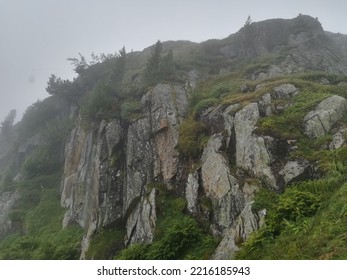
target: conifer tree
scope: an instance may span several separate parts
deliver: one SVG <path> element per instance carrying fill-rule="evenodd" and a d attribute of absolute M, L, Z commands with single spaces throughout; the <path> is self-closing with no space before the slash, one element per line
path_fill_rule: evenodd
<path fill-rule="evenodd" d="M 158 40 L 153 50 L 152 54 L 148 60 L 147 63 L 146 68 L 144 72 L 144 80 L 145 84 L 150 85 L 151 85 L 157 82 L 160 78 L 160 71 L 159 67 L 161 59 L 162 47 L 162 43 Z"/>

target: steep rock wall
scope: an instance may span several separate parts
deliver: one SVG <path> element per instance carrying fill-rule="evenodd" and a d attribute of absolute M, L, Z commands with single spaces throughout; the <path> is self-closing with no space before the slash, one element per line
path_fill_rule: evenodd
<path fill-rule="evenodd" d="M 187 92 L 184 87 L 163 84 L 159 84 L 143 96 L 141 102 L 143 114 L 139 119 L 127 124 L 116 119 L 109 122 L 103 121 L 95 128 L 86 129 L 79 125 L 73 129 L 66 145 L 64 175 L 62 180 L 61 201 L 63 207 L 67 208 L 63 222 L 64 226 L 76 222 L 88 232 L 83 243 L 82 258 L 87 248 L 92 234 L 104 227 L 115 225 L 121 227 L 126 224 L 126 244 L 152 241 L 156 221 L 155 190 L 147 196 L 147 185 L 154 180 L 161 180 L 170 185 L 177 172 L 178 160 L 178 153 L 175 148 L 178 141 L 178 126 L 188 110 Z"/>

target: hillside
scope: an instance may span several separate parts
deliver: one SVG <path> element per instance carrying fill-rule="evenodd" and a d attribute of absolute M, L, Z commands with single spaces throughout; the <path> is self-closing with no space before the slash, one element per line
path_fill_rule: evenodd
<path fill-rule="evenodd" d="M 247 24 L 236 33 L 221 40 L 210 40 L 199 44 L 187 41 L 159 42 L 141 52 L 128 53 L 123 49 L 112 55 L 93 56 L 89 62 L 82 56 L 71 61 L 78 76 L 72 82 L 52 75 L 48 80 L 47 91 L 51 96 L 30 106 L 19 123 L 14 126 L 10 115 L 2 124 L 0 139 L 0 259 L 289 259 L 347 259 L 345 195 L 347 179 L 346 113 L 347 109 L 347 70 L 346 55 L 347 43 L 345 36 L 324 31 L 318 20 L 308 16 L 300 15 L 293 19 L 274 19 Z"/>

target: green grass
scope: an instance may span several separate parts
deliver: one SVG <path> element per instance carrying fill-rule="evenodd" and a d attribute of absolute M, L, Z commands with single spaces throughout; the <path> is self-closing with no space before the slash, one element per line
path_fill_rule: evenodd
<path fill-rule="evenodd" d="M 242 250 L 237 254 L 240 259 L 347 259 L 347 248 L 346 243 L 347 233 L 347 184 L 344 184 L 331 194 L 330 198 L 322 202 L 316 214 L 310 217 L 302 218 L 296 221 L 285 221 L 285 225 L 278 236 L 269 236 L 267 230 L 267 225 L 261 230 L 253 234 L 249 240 L 244 244 Z"/>
<path fill-rule="evenodd" d="M 64 210 L 60 205 L 60 193 L 59 191 L 61 172 L 52 175 L 42 176 L 23 181 L 16 186 L 18 192 L 20 193 L 21 197 L 15 207 L 10 214 L 10 218 L 17 228 L 17 232 L 0 240 L 0 259 L 78 259 L 80 254 L 80 242 L 84 231 L 79 226 L 72 226 L 62 229 L 62 222 Z"/>
<path fill-rule="evenodd" d="M 331 163 L 326 170 L 326 175 L 319 179 L 300 182 L 290 187 L 281 195 L 275 195 L 265 189 L 256 195 L 254 210 L 266 208 L 268 212 L 265 221 L 265 225 L 259 230 L 253 233 L 250 238 L 242 246 L 237 255 L 239 259 L 347 259 L 346 233 L 347 227 L 347 210 L 346 206 L 347 198 L 347 189 L 346 146 L 331 153 L 329 159 Z"/>
<path fill-rule="evenodd" d="M 165 189 L 165 185 L 155 184 L 153 187 L 157 189 L 157 201 L 156 199 L 158 218 L 154 241 L 150 244 L 134 244 L 123 250 L 116 256 L 116 259 L 155 259 L 159 260 L 178 259 L 206 259 L 210 258 L 215 248 L 217 247 L 218 241 L 210 235 L 202 230 L 196 221 L 192 217 L 188 216 L 184 213 L 186 207 L 186 203 L 185 199 L 181 198 Z"/>
<path fill-rule="evenodd" d="M 87 252 L 86 253 L 86 259 L 110 259 L 119 251 L 123 248 L 124 244 L 124 231 L 113 228 L 108 229 L 104 228 L 98 232 L 93 235 Z"/>
<path fill-rule="evenodd" d="M 201 122 L 196 120 L 193 116 L 189 116 L 191 117 L 186 118 L 180 126 L 179 131 L 178 150 L 181 156 L 182 157 L 188 160 L 193 160 L 199 157 L 207 141 L 207 128 L 205 124 Z"/>
<path fill-rule="evenodd" d="M 305 89 L 298 95 L 294 97 L 292 101 L 293 105 L 287 108 L 282 114 L 278 115 L 272 115 L 268 117 L 261 119 L 259 123 L 259 133 L 262 134 L 274 136 L 279 138 L 290 139 L 295 139 L 300 137 L 302 132 L 302 124 L 304 116 L 310 111 L 315 108 L 318 103 L 329 96 L 329 94 L 324 92 L 315 92 L 309 91 Z"/>

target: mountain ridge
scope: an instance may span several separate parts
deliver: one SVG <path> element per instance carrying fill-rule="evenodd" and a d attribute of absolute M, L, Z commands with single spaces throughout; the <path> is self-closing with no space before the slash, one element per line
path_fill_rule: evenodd
<path fill-rule="evenodd" d="M 309 224 L 313 227 L 315 215 L 328 207 L 323 202 L 343 190 L 346 181 L 345 148 L 347 82 L 343 35 L 326 33 L 317 20 L 308 16 L 300 15 L 293 19 L 273 19 L 247 25 L 225 39 L 194 43 L 186 41 L 157 43 L 141 52 L 126 53 L 124 49 L 116 54 L 87 63 L 84 58 L 73 60 L 78 77 L 73 82 L 51 76 L 47 88 L 52 96 L 30 106 L 19 124 L 9 128 L 15 131 L 2 159 L 0 208 L 2 212 L 0 229 L 2 258 L 103 259 L 196 259 L 262 258 L 261 248 L 267 248 L 286 234 L 293 239 L 292 232 Z M 328 253 L 333 257 L 345 257 L 344 251 L 337 254 L 334 246 Z M 322 251 L 312 255 L 306 254 L 306 258 L 318 258 L 327 253 Z M 319 190 L 320 186 L 332 181 L 331 186 Z"/>

